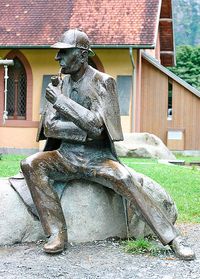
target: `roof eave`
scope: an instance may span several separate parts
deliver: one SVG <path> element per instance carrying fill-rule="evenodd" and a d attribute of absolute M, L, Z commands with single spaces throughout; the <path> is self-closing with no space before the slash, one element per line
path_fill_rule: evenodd
<path fill-rule="evenodd" d="M 131 48 L 136 49 L 153 49 L 155 48 L 155 44 L 142 44 L 138 45 L 134 44 L 97 44 L 99 45 L 95 44 L 92 44 L 91 47 L 94 48 L 103 48 L 120 49 L 127 49 Z"/>
<path fill-rule="evenodd" d="M 50 45 L 0 45 L 0 49 L 49 49 L 50 47 Z"/>
<path fill-rule="evenodd" d="M 176 66 L 176 49 L 175 38 L 175 34 L 174 21 L 173 17 L 174 13 L 174 3 L 172 0 L 171 4 L 172 10 L 172 28 L 173 42 L 174 57 L 174 65 L 172 66 Z"/>
<path fill-rule="evenodd" d="M 161 6 L 161 12 L 159 24 L 160 36 L 160 47 L 161 53 L 160 51 L 161 55 L 163 51 L 165 54 L 160 56 L 161 62 L 164 66 L 175 66 L 176 62 L 175 61 L 175 50 L 174 29 L 173 10 L 173 1 L 171 0 L 167 0 L 165 1 L 163 0 L 162 4 L 169 1 L 171 9 L 167 11 L 170 13 L 168 14 L 162 14 L 162 7 L 164 6 Z M 163 30 L 168 30 L 167 32 L 169 35 L 166 42 L 166 32 L 163 32 Z M 167 58 L 166 53 L 169 58 L 169 50 L 171 53 L 170 60 L 166 60 Z M 169 26 L 163 28 L 163 24 L 169 24 Z M 167 41 L 167 45 L 166 47 L 166 43 Z M 164 57 L 164 61 L 163 59 Z"/>
<path fill-rule="evenodd" d="M 159 3 L 157 16 L 155 30 L 154 37 L 154 41 L 155 47 L 157 43 L 157 39 L 159 32 L 159 24 L 160 16 L 161 12 L 162 0 L 159 0 Z"/>
<path fill-rule="evenodd" d="M 131 48 L 136 49 L 153 49 L 155 48 L 155 44 L 143 44 L 139 45 L 133 44 L 93 44 L 92 43 L 91 48 L 97 49 L 99 48 L 103 48 L 110 49 L 108 48 L 115 49 L 127 49 L 131 47 Z M 0 49 L 37 49 L 50 49 L 51 47 L 51 45 L 0 45 Z"/>

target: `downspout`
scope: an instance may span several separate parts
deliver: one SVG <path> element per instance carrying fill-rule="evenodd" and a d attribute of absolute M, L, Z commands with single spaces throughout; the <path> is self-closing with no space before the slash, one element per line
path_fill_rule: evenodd
<path fill-rule="evenodd" d="M 131 47 L 129 47 L 129 53 L 132 66 L 132 103 L 131 118 L 131 132 L 133 132 L 135 127 L 134 126 L 134 115 L 135 109 L 134 111 L 135 97 L 135 70 L 136 70 L 133 54 L 133 48 Z"/>
<path fill-rule="evenodd" d="M 8 66 L 13 65 L 14 65 L 14 61 L 13 60 L 9 60 L 5 59 L 6 60 L 0 60 L 0 65 L 3 65 L 4 67 L 4 105 L 3 120 L 3 124 L 4 126 L 7 119 L 8 119 L 7 102 L 7 90 L 8 74 Z"/>

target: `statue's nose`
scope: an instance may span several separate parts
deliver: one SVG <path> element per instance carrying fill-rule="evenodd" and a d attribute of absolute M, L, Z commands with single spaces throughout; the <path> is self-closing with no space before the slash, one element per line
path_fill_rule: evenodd
<path fill-rule="evenodd" d="M 61 59 L 59 52 L 58 52 L 55 57 L 55 60 L 58 61 Z"/>

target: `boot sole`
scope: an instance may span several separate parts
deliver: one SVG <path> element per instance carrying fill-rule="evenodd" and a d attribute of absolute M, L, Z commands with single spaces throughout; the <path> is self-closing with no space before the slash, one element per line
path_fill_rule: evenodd
<path fill-rule="evenodd" d="M 66 249 L 51 250 L 49 250 L 43 249 L 44 252 L 50 254 L 57 254 L 62 252 Z"/>
<path fill-rule="evenodd" d="M 52 254 L 57 254 L 63 252 L 65 249 L 66 251 L 67 246 L 67 242 L 66 244 L 65 242 L 64 247 L 61 248 L 56 250 L 50 250 L 43 248 L 43 250 L 45 253 Z"/>

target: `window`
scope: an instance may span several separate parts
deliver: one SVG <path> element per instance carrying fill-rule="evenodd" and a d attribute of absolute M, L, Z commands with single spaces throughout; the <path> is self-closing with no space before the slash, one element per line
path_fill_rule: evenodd
<path fill-rule="evenodd" d="M 14 66 L 9 67 L 8 72 L 8 76 L 9 76 L 8 80 L 7 89 L 7 103 L 8 119 L 21 120 L 27 119 L 26 118 L 26 111 L 27 89 L 27 78 L 25 69 L 23 65 L 18 58 L 14 58 Z"/>
<path fill-rule="evenodd" d="M 46 93 L 46 89 L 49 83 L 51 83 L 51 77 L 54 75 L 55 75 L 57 74 L 53 74 L 51 75 L 43 75 L 42 88 L 41 96 L 40 101 L 40 114 L 42 114 L 44 110 L 46 101 L 45 95 Z"/>
<path fill-rule="evenodd" d="M 120 114 L 123 116 L 127 116 L 129 115 L 130 101 L 132 89 L 132 76 L 117 76 L 117 85 L 118 97 L 120 109 Z"/>
<path fill-rule="evenodd" d="M 6 102 L 8 114 L 8 118 L 3 126 L 8 127 L 38 127 L 38 121 L 32 121 L 33 91 L 33 79 L 32 70 L 28 60 L 24 54 L 20 51 L 15 49 L 9 52 L 3 59 L 10 59 L 14 60 L 14 66 L 8 66 L 8 75 L 9 77 L 7 81 L 7 102 Z M 4 95 L 5 87 L 5 81 L 4 76 L 5 74 L 4 67 L 0 67 L 0 119 L 1 119 L 4 111 L 5 93 Z M 0 121 L 0 126 L 3 125 L 3 121 Z"/>
<path fill-rule="evenodd" d="M 172 104 L 173 88 L 173 84 L 171 80 L 168 80 L 168 113 L 167 118 L 168 120 L 172 120 L 172 112 L 173 114 L 172 108 Z"/>

